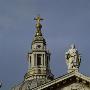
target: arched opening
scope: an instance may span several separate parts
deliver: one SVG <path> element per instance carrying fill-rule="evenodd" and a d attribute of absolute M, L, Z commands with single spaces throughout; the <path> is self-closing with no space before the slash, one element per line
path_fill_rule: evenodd
<path fill-rule="evenodd" d="M 37 54 L 37 66 L 41 65 L 41 54 Z"/>

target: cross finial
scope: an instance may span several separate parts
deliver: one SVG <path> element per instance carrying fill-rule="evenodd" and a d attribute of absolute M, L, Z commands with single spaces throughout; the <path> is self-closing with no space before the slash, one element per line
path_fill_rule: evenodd
<path fill-rule="evenodd" d="M 39 16 L 41 15 L 39 15 L 35 18 L 33 19 L 36 20 L 37 24 L 40 24 L 40 21 L 44 19 Z"/>

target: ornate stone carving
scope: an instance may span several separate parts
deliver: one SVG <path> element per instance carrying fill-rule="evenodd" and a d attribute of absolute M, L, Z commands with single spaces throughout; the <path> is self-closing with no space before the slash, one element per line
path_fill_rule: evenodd
<path fill-rule="evenodd" d="M 83 84 L 75 83 L 76 84 L 72 84 L 70 87 L 72 88 L 69 90 L 85 90 L 85 88 Z"/>
<path fill-rule="evenodd" d="M 73 70 L 78 70 L 80 66 L 81 60 L 80 53 L 79 55 L 77 48 L 76 50 L 75 45 L 71 45 L 71 48 L 67 51 L 65 55 L 66 61 L 68 68 L 68 72 L 75 71 Z"/>

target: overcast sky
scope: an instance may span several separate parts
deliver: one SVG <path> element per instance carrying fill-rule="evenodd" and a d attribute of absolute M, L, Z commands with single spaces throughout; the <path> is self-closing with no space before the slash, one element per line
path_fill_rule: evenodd
<path fill-rule="evenodd" d="M 82 57 L 82 62 L 80 68 L 80 72 L 88 76 L 90 76 L 90 0 L 0 0 L 0 80 L 2 80 L 3 84 L 1 90 L 8 90 L 15 85 L 16 85 L 22 81 L 24 76 L 27 71 L 28 64 L 27 61 L 27 54 L 30 50 L 32 39 L 34 37 L 35 29 L 35 21 L 32 19 L 39 14 L 43 19 L 44 17 L 44 21 L 42 21 L 43 28 L 42 29 L 43 34 L 47 42 L 47 46 L 50 50 L 52 54 L 51 59 L 51 69 L 53 74 L 57 77 L 59 76 L 67 73 L 67 66 L 65 62 L 65 52 L 69 49 L 71 44 L 75 43 L 77 48 L 79 51 Z"/>

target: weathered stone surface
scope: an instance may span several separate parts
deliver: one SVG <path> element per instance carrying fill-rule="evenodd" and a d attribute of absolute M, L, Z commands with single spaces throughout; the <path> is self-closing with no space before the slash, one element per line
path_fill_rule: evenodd
<path fill-rule="evenodd" d="M 73 84 L 66 86 L 65 86 L 62 88 L 60 87 L 55 90 L 90 90 L 90 87 L 87 86 L 82 83 L 73 83 Z"/>

